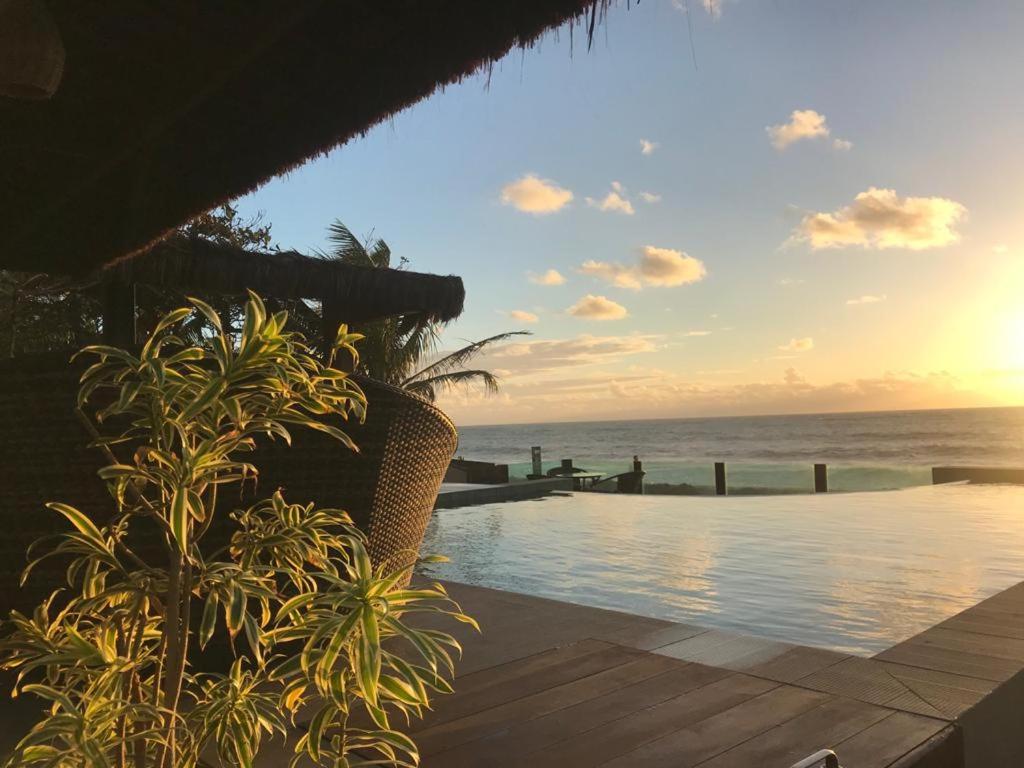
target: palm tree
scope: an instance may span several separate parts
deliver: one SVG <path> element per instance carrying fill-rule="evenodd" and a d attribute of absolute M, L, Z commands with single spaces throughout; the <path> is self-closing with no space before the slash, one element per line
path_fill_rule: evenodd
<path fill-rule="evenodd" d="M 471 343 L 422 367 L 422 360 L 437 354 L 441 327 L 439 323 L 417 315 L 405 315 L 364 324 L 353 329 L 366 337 L 359 345 L 359 371 L 370 377 L 405 389 L 433 402 L 440 392 L 461 384 L 481 383 L 488 393 L 497 393 L 499 384 L 497 377 L 487 370 L 463 368 L 468 362 L 488 347 L 519 335 L 528 335 L 529 331 L 516 331 L 499 334 Z M 335 220 L 328 228 L 329 251 L 318 254 L 324 258 L 333 259 L 347 264 L 384 269 L 389 268 L 404 269 L 408 262 L 403 256 L 393 268 L 391 250 L 384 240 L 369 235 L 364 243 L 339 220 Z"/>

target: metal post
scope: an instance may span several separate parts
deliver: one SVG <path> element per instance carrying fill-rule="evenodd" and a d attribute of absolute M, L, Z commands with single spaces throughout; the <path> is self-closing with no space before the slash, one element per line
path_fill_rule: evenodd
<path fill-rule="evenodd" d="M 726 470 L 724 462 L 715 462 L 714 466 L 716 495 L 727 495 Z"/>
<path fill-rule="evenodd" d="M 542 463 L 542 451 L 541 446 L 531 446 L 532 474 L 536 476 L 540 476 L 543 474 Z"/>
<path fill-rule="evenodd" d="M 816 463 L 814 466 L 814 477 L 815 493 L 828 493 L 827 465 L 822 463 Z"/>

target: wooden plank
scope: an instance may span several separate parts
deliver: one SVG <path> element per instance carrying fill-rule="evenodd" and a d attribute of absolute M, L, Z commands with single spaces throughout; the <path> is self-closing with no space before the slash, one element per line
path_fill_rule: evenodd
<path fill-rule="evenodd" d="M 506 730 L 518 723 L 540 717 L 584 701 L 602 696 L 648 678 L 679 668 L 684 663 L 650 654 L 646 654 L 624 664 L 500 705 L 476 711 L 464 717 L 433 726 L 417 734 L 416 739 L 421 755 L 429 755 Z"/>
<path fill-rule="evenodd" d="M 457 695 L 439 698 L 436 709 L 427 713 L 420 725 L 413 730 L 420 730 L 469 715 L 480 710 L 502 704 L 633 661 L 643 652 L 612 645 L 602 650 L 570 656 L 565 652 L 573 646 L 543 654 L 525 660 L 471 675 L 468 683 L 456 681 Z"/>
<path fill-rule="evenodd" d="M 885 662 L 881 662 L 887 671 L 948 718 L 955 718 L 982 699 L 995 688 L 996 682 L 921 668 Z"/>
<path fill-rule="evenodd" d="M 650 651 L 708 632 L 707 628 L 679 623 L 673 624 L 669 623 L 665 626 L 652 628 L 643 625 L 638 622 L 615 631 L 602 633 L 595 636 L 601 639 L 641 650 Z"/>
<path fill-rule="evenodd" d="M 825 669 L 849 658 L 849 655 L 818 648 L 797 646 L 772 659 L 750 667 L 745 673 L 781 682 L 793 683 L 802 678 Z"/>
<path fill-rule="evenodd" d="M 915 689 L 907 691 L 885 703 L 886 708 L 895 709 L 914 714 L 921 715 L 950 722 L 954 717 L 939 709 Z"/>
<path fill-rule="evenodd" d="M 680 768 L 697 765 L 832 699 L 828 695 L 795 687 L 782 685 L 764 694 L 733 705 L 709 716 L 689 718 L 689 722 L 681 720 L 671 724 L 676 726 L 656 739 L 645 739 L 643 743 L 630 742 L 622 745 L 605 745 L 609 749 L 614 748 L 617 757 L 607 762 L 606 768 L 658 768 Z M 586 763 L 567 762 L 563 765 L 585 765 Z M 754 761 L 745 766 L 765 765 Z M 632 745 L 630 751 L 620 749 Z"/>
<path fill-rule="evenodd" d="M 546 650 L 523 659 L 519 659 L 493 666 L 483 670 L 459 677 L 457 688 L 459 695 L 467 695 L 481 689 L 493 687 L 536 671 L 543 671 L 558 667 L 566 662 L 591 654 L 612 650 L 617 647 L 612 644 L 592 639 L 586 639 L 579 642 Z"/>
<path fill-rule="evenodd" d="M 926 742 L 893 763 L 889 768 L 964 768 L 963 739 L 962 731 L 955 726 L 948 726 Z"/>
<path fill-rule="evenodd" d="M 725 716 L 753 699 L 761 702 L 748 711 L 755 717 L 768 718 L 768 712 L 812 706 L 828 697 L 813 692 L 794 689 L 767 698 L 761 695 L 777 686 L 773 683 L 740 674 L 736 674 L 716 682 L 556 744 L 543 752 L 532 755 L 529 761 L 531 768 L 602 765 L 611 758 L 625 754 L 655 740 L 718 715 Z M 719 743 L 725 739 L 730 746 L 736 729 L 751 724 L 750 716 L 745 709 L 743 714 L 726 718 L 727 723 L 708 737 Z M 634 766 L 644 764 L 628 760 L 621 765 Z"/>
<path fill-rule="evenodd" d="M 432 768 L 474 768 L 481 765 L 517 767 L 534 760 L 530 754 L 545 750 L 549 746 L 605 725 L 728 677 L 731 673 L 697 664 L 690 664 L 662 657 L 657 657 L 676 665 L 676 669 L 606 694 L 516 725 L 486 738 L 467 743 L 432 756 L 429 762 Z"/>
<path fill-rule="evenodd" d="M 891 675 L 881 663 L 870 659 L 852 657 L 800 679 L 799 685 L 877 705 L 883 705 L 908 691 L 907 685 Z"/>
<path fill-rule="evenodd" d="M 886 768 L 914 750 L 930 742 L 931 738 L 951 727 L 943 722 L 900 712 L 891 715 L 861 732 L 835 744 L 834 748 L 842 764 L 862 768 Z"/>
<path fill-rule="evenodd" d="M 1007 622 L 976 614 L 964 614 L 947 620 L 935 626 L 939 627 L 964 631 L 984 635 L 991 635 L 997 637 L 1004 637 L 1024 640 L 1024 620 L 1017 622 Z"/>
<path fill-rule="evenodd" d="M 857 734 L 888 717 L 891 713 L 883 708 L 850 699 L 836 699 L 799 715 L 772 729 L 716 756 L 708 761 L 698 763 L 704 768 L 749 768 L 753 766 L 788 766 L 813 753 Z M 844 764 L 852 767 L 861 765 L 843 756 Z M 678 762 L 674 765 L 698 765 L 693 762 Z"/>
<path fill-rule="evenodd" d="M 983 656 L 1011 660 L 1018 663 L 1018 667 L 1024 666 L 1024 640 L 971 633 L 961 630 L 938 627 L 934 627 L 910 639 L 914 644 L 932 646 L 957 651 L 965 651 Z"/>
<path fill-rule="evenodd" d="M 1020 668 L 1018 664 L 1012 661 L 920 644 L 912 641 L 907 641 L 876 655 L 875 659 L 940 671 L 997 682 L 1002 682 L 1013 676 Z"/>

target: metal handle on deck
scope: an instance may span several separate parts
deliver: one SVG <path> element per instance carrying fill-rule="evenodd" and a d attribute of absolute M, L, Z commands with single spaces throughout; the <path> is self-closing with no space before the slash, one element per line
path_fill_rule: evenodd
<path fill-rule="evenodd" d="M 834 751 L 827 749 L 823 749 L 796 763 L 790 768 L 842 768 Z"/>

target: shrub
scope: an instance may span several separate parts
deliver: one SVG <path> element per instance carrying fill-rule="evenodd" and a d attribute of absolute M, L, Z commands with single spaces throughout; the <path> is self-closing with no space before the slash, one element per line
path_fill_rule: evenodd
<path fill-rule="evenodd" d="M 408 570 L 371 563 L 364 535 L 343 511 L 289 503 L 279 492 L 212 525 L 223 513 L 217 499 L 222 487 L 256 481 L 257 468 L 245 458 L 261 438 L 290 440 L 293 428 L 321 430 L 353 450 L 355 446 L 338 424 L 365 416 L 366 397 L 345 373 L 332 367 L 336 351 L 355 357 L 358 336 L 341 327 L 329 359 L 323 364 L 300 335 L 285 331 L 286 313 L 268 315 L 258 296 L 250 296 L 240 338 L 234 341 L 222 331 L 217 313 L 201 301 L 173 311 L 160 322 L 138 355 L 108 346 L 86 347 L 81 353 L 95 360 L 82 376 L 78 407 L 109 463 L 98 473 L 111 492 L 111 515 L 101 526 L 65 502 L 46 505 L 70 525 L 26 569 L 25 578 L 39 560 L 56 556 L 68 560 L 67 589 L 58 589 L 28 617 L 14 611 L 0 650 L 3 667 L 18 672 L 14 695 L 30 694 L 46 701 L 40 720 L 20 742 L 7 765 L 182 767 L 209 763 L 250 767 L 266 738 L 294 740 L 295 760 L 335 766 L 418 764 L 416 745 L 391 722 L 420 714 L 435 693 L 448 692 L 456 641 L 447 633 L 410 626 L 405 619 L 414 612 L 438 612 L 472 624 L 439 585 L 407 588 Z M 188 345 L 174 331 L 196 311 L 216 330 L 203 345 Z M 196 671 L 195 656 L 219 637 L 227 660 L 220 672 Z M 291 727 L 299 710 L 312 715 L 307 731 Z M 99 407 L 90 419 L 85 407 Z"/>

